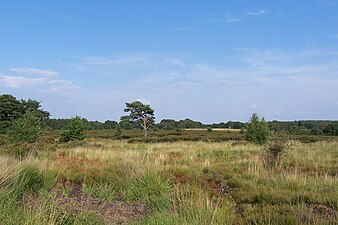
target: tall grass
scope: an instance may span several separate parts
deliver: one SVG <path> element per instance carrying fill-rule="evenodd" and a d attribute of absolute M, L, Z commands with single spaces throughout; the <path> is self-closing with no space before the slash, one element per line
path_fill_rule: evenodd
<path fill-rule="evenodd" d="M 15 225 L 20 224 L 80 224 L 102 224 L 102 222 L 99 218 L 88 213 L 80 215 L 75 215 L 64 210 L 52 204 L 48 198 L 42 198 L 37 201 L 33 201 L 34 198 L 25 202 L 25 196 L 35 195 L 36 197 L 40 192 L 42 197 L 43 196 L 42 192 L 51 190 L 50 189 L 55 186 L 57 174 L 53 171 L 48 170 L 47 165 L 34 158 L 27 158 L 22 161 L 5 156 L 0 156 L 0 224 L 11 224 Z"/>
<path fill-rule="evenodd" d="M 48 199 L 48 191 L 52 189 L 57 182 L 73 182 L 82 185 L 84 193 L 108 202 L 119 200 L 130 202 L 145 202 L 151 211 L 140 220 L 129 222 L 139 224 L 321 224 L 337 222 L 338 196 L 337 162 L 338 156 L 338 142 L 295 143 L 279 163 L 278 168 L 274 169 L 266 168 L 260 157 L 264 149 L 260 146 L 239 142 L 184 142 L 162 143 L 131 143 L 120 141 L 95 138 L 80 142 L 60 144 L 55 151 L 46 155 L 31 156 L 18 160 L 10 156 L 0 155 L 0 204 L 0 220 L 7 224 L 58 224 L 105 223 L 93 214 L 73 214 L 55 206 Z M 36 207 L 22 207 L 19 200 L 28 193 L 35 193 L 43 198 Z M 18 216 L 14 218 L 11 212 L 15 212 Z"/>

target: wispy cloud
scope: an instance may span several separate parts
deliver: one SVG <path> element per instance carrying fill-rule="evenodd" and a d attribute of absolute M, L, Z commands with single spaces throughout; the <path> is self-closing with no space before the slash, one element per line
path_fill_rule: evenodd
<path fill-rule="evenodd" d="M 206 26 L 200 25 L 198 26 L 183 26 L 176 28 L 172 29 L 175 31 L 183 32 L 184 31 L 189 31 L 199 29 L 204 27 Z"/>
<path fill-rule="evenodd" d="M 269 11 L 264 9 L 260 9 L 262 10 L 250 11 L 246 12 L 246 15 L 253 16 L 260 16 L 268 13 Z"/>
<path fill-rule="evenodd" d="M 161 54 L 125 54 L 123 55 L 116 55 L 103 57 L 99 56 L 95 56 L 73 57 L 78 62 L 71 65 L 72 68 L 80 70 L 89 70 L 87 71 L 99 70 L 103 72 L 106 71 L 111 71 L 111 72 L 128 69 L 129 70 L 143 70 L 147 71 L 156 70 L 169 70 L 170 68 L 183 67 L 185 61 L 179 58 Z"/>
<path fill-rule="evenodd" d="M 211 22 L 219 23 L 223 23 L 230 24 L 239 22 L 243 19 L 236 17 L 226 17 L 228 18 L 220 19 L 215 19 Z"/>
<path fill-rule="evenodd" d="M 254 16 L 261 16 L 269 13 L 269 11 L 265 9 L 260 9 L 262 10 L 250 11 L 249 11 L 245 13 L 240 13 L 235 16 L 230 13 L 231 12 L 226 12 L 226 13 L 225 17 L 217 17 L 213 14 L 209 14 L 209 21 L 213 23 L 217 23 L 232 24 L 244 21 L 249 17 Z"/>
<path fill-rule="evenodd" d="M 48 77 L 52 77 L 59 76 L 59 73 L 48 69 L 42 70 L 44 69 L 40 69 L 28 67 L 14 67 L 16 68 L 11 68 L 10 70 L 17 73 L 27 74 L 34 75 L 40 75 Z"/>
<path fill-rule="evenodd" d="M 83 65 L 94 66 L 106 66 L 119 67 L 123 67 L 127 66 L 133 68 L 151 68 L 155 66 L 153 62 L 149 57 L 148 55 L 144 54 L 130 54 L 126 55 L 116 55 L 108 57 L 86 56 L 88 57 L 76 57 L 81 60 Z"/>
<path fill-rule="evenodd" d="M 335 60 L 338 58 L 337 52 L 317 49 L 297 51 L 263 50 L 261 49 L 240 49 L 235 51 L 235 55 L 232 60 L 234 64 L 211 63 L 201 62 L 191 62 L 187 56 L 185 59 L 179 57 L 151 54 L 145 54 L 141 57 L 136 57 L 132 54 L 128 55 L 108 57 L 84 57 L 80 61 L 80 65 L 89 67 L 90 72 L 97 75 L 105 73 L 105 77 L 114 77 L 114 84 L 126 87 L 138 88 L 145 87 L 155 90 L 166 89 L 168 88 L 173 90 L 182 88 L 186 90 L 197 88 L 207 88 L 219 86 L 231 86 L 236 85 L 245 87 L 250 82 L 264 83 L 269 82 L 279 82 L 283 80 L 308 79 L 311 77 L 318 77 L 319 74 L 326 74 L 321 79 L 323 80 L 334 77 L 338 67 Z M 323 61 L 324 57 L 332 59 Z"/>
<path fill-rule="evenodd" d="M 204 21 L 204 23 L 200 24 L 182 26 L 177 28 L 174 28 L 175 31 L 183 32 L 184 31 L 189 31 L 208 27 L 207 25 L 208 23 L 223 24 L 229 24 L 227 25 L 236 24 L 246 20 L 250 17 L 255 16 L 260 16 L 271 13 L 269 12 L 271 11 L 264 9 L 260 9 L 260 10 L 244 12 L 234 14 L 227 11 L 224 15 L 216 15 L 212 13 L 207 14 L 207 18 Z"/>
<path fill-rule="evenodd" d="M 96 118 L 97 114 L 94 109 L 101 106 L 102 112 L 101 118 L 109 118 L 113 111 L 118 119 L 122 112 L 113 110 L 117 104 L 119 108 L 124 108 L 124 102 L 139 99 L 147 103 L 151 102 L 152 106 L 156 109 L 157 118 L 163 118 L 174 117 L 174 113 L 203 120 L 219 120 L 224 119 L 224 115 L 228 115 L 235 119 L 245 120 L 254 110 L 263 115 L 268 119 L 297 119 L 315 118 L 317 105 L 322 108 L 326 108 L 330 117 L 330 107 L 336 108 L 338 84 L 338 79 L 336 71 L 338 71 L 338 52 L 333 49 L 305 49 L 301 50 L 269 49 L 234 49 L 228 57 L 210 54 L 201 55 L 197 58 L 192 54 L 168 54 L 144 53 L 104 56 L 79 57 L 72 60 L 76 66 L 72 67 L 74 74 L 86 74 L 86 82 L 94 85 L 77 90 L 75 96 L 79 99 L 75 99 L 78 108 L 86 109 L 91 118 Z M 24 78 L 6 78 L 7 86 L 18 87 L 24 87 L 31 82 Z M 202 109 L 201 102 L 211 108 L 215 115 L 210 119 L 210 111 Z M 47 83 L 41 77 L 35 81 L 41 87 Z M 228 105 L 232 107 L 222 107 L 222 113 L 218 113 L 220 105 Z M 87 107 L 89 101 L 96 107 Z"/>
<path fill-rule="evenodd" d="M 11 75 L 0 73 L 0 86 L 13 89 L 34 89 L 39 91 L 52 93 L 57 92 L 66 92 L 74 90 L 78 88 L 78 86 L 74 85 L 72 81 L 60 79 L 56 79 L 55 76 L 61 75 L 57 72 L 49 70 L 43 70 L 35 68 L 23 67 L 19 67 L 15 68 L 8 69 L 11 71 L 21 74 L 22 75 L 16 75 L 11 74 Z"/>
<path fill-rule="evenodd" d="M 220 23 L 231 24 L 236 23 L 241 21 L 242 19 L 241 17 L 237 17 L 232 15 L 228 12 L 226 12 L 225 18 L 224 16 L 222 17 L 216 17 L 215 15 L 211 14 L 209 16 L 209 21 L 212 23 Z"/>

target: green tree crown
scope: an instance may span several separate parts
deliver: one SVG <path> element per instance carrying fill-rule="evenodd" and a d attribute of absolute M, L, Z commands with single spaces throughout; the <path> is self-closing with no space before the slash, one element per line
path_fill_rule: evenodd
<path fill-rule="evenodd" d="M 84 131 L 86 128 L 86 121 L 82 118 L 79 116 L 75 116 L 77 117 L 73 117 L 70 121 L 68 129 L 61 133 L 60 141 L 62 142 L 66 142 L 74 140 L 82 140 L 85 138 L 85 134 Z"/>
<path fill-rule="evenodd" d="M 8 137 L 11 143 L 12 142 L 26 142 L 31 143 L 36 141 L 41 133 L 41 122 L 39 116 L 37 116 L 35 111 L 29 110 L 21 117 L 14 121 L 9 130 L 8 131 Z"/>
<path fill-rule="evenodd" d="M 247 141 L 258 144 L 264 144 L 268 142 L 270 134 L 270 131 L 267 123 L 263 117 L 261 120 L 257 113 L 253 113 L 244 131 L 245 133 L 245 137 Z"/>
<path fill-rule="evenodd" d="M 130 103 L 126 103 L 126 107 L 124 110 L 125 112 L 129 112 L 129 115 L 121 117 L 121 122 L 138 122 L 144 130 L 144 136 L 147 137 L 149 127 L 155 122 L 154 110 L 149 106 L 151 105 L 144 104 L 139 101 L 135 101 Z"/>

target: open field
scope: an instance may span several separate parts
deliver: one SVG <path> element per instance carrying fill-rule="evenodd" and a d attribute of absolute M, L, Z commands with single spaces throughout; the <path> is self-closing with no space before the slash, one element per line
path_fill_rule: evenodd
<path fill-rule="evenodd" d="M 107 138 L 92 137 L 80 142 L 61 144 L 46 138 L 34 144 L 29 144 L 23 147 L 12 146 L 12 152 L 5 150 L 3 144 L 0 159 L 0 220 L 2 224 L 115 224 L 119 223 L 134 224 L 336 224 L 338 204 L 338 142 L 319 141 L 315 143 L 306 143 L 294 142 L 279 166 L 271 169 L 265 167 L 261 160 L 262 146 L 248 144 L 243 141 L 211 142 L 197 142 L 129 143 L 125 140 L 114 140 Z M 30 153 L 20 160 L 21 151 L 33 149 Z"/>
<path fill-rule="evenodd" d="M 121 135 L 121 139 L 125 140 L 129 143 L 153 143 L 166 142 L 189 141 L 218 142 L 231 141 L 244 141 L 244 135 L 237 131 L 233 132 L 232 131 L 224 130 L 213 129 L 212 132 L 209 132 L 205 129 L 181 130 L 150 130 L 148 139 L 144 139 L 142 130 L 131 129 L 133 130 L 123 130 Z M 299 141 L 303 143 L 309 143 L 325 141 L 330 142 L 334 141 L 338 141 L 338 136 L 311 135 L 295 135 L 289 138 L 291 138 L 296 141 Z M 113 139 L 115 130 L 108 129 L 106 130 L 90 130 L 86 131 L 87 138 L 92 138 Z M 45 131 L 45 138 L 52 139 L 58 139 L 60 135 L 61 131 Z M 0 136 L 0 141 L 5 138 Z"/>
<path fill-rule="evenodd" d="M 230 1 L 215 1 L 197 0 L 189 1 L 85 0 L 23 1 L 7 0 L 0 3 L 0 225 L 108 225 L 115 224 L 144 225 L 338 225 L 338 0 Z"/>

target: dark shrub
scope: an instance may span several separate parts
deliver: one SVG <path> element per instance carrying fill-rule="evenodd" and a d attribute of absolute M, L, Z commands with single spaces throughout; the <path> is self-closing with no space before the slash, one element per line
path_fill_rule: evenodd
<path fill-rule="evenodd" d="M 324 133 L 327 135 L 338 136 L 338 123 L 336 122 L 334 123 L 332 123 L 327 126 L 324 130 Z"/>
<path fill-rule="evenodd" d="M 122 133 L 120 125 L 118 124 L 115 129 L 114 134 L 114 138 L 117 139 L 121 139 L 122 135 Z"/>
<path fill-rule="evenodd" d="M 267 143 L 269 139 L 270 133 L 268 125 L 264 119 L 265 118 L 260 119 L 258 115 L 254 113 L 250 119 L 250 120 L 246 126 L 245 131 L 244 129 L 245 135 L 245 137 L 247 141 L 258 144 L 263 144 Z"/>
<path fill-rule="evenodd" d="M 10 142 L 14 143 L 21 142 L 26 142 L 31 143 L 36 141 L 40 135 L 41 133 L 40 118 L 32 111 L 27 111 L 23 116 L 13 122 L 12 126 L 9 129 L 7 133 L 8 133 L 8 137 L 10 141 Z"/>
<path fill-rule="evenodd" d="M 65 131 L 61 133 L 60 141 L 62 142 L 66 142 L 74 140 L 83 140 L 85 137 L 84 131 L 86 127 L 86 123 L 85 122 L 81 117 L 77 116 L 73 118 L 72 118 L 70 122 L 68 130 L 65 130 Z"/>

